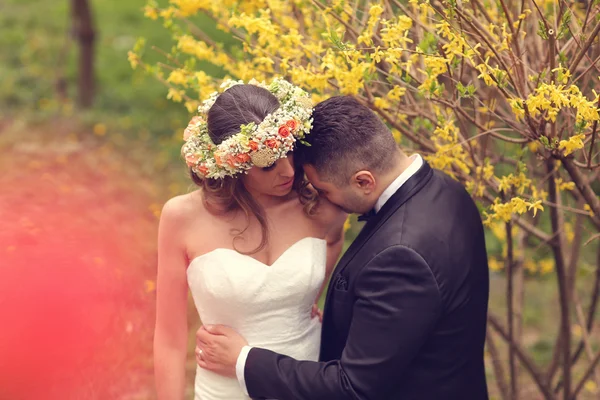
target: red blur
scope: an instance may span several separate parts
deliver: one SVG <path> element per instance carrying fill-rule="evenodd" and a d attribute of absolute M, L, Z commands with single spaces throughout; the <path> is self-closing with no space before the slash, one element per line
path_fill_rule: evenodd
<path fill-rule="evenodd" d="M 0 400 L 152 398 L 152 336 L 154 313 L 153 279 L 155 279 L 156 205 L 151 202 L 153 185 L 135 174 L 135 168 L 125 172 L 120 161 L 87 154 L 44 158 L 12 154 L 17 159 L 12 170 L 0 177 Z"/>

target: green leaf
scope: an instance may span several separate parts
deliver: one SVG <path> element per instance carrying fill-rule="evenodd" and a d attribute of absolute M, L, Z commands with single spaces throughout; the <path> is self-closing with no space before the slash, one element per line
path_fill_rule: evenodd
<path fill-rule="evenodd" d="M 338 34 L 335 30 L 329 30 L 328 33 L 329 34 L 327 37 L 336 48 L 342 51 L 344 51 L 348 49 L 348 47 L 346 43 L 342 41 Z"/>
<path fill-rule="evenodd" d="M 584 131 L 588 124 L 587 121 L 583 120 L 579 121 L 581 122 L 576 123 L 575 128 L 575 133 L 578 134 L 582 133 Z"/>
<path fill-rule="evenodd" d="M 465 86 L 460 82 L 458 82 L 457 85 L 457 89 L 459 93 L 460 97 L 466 97 L 466 93 L 467 91 Z"/>
<path fill-rule="evenodd" d="M 568 64 L 567 63 L 567 58 L 564 52 L 559 52 L 558 57 L 559 55 L 559 62 L 564 65 Z"/>
<path fill-rule="evenodd" d="M 545 26 L 543 22 L 541 21 L 542 20 L 538 21 L 538 29 L 537 33 L 542 39 L 547 40 L 548 38 L 547 31 Z"/>
<path fill-rule="evenodd" d="M 146 43 L 146 39 L 142 37 L 139 37 L 136 41 L 133 48 L 133 52 L 139 55 L 144 51 Z"/>
<path fill-rule="evenodd" d="M 571 21 L 571 13 L 568 9 L 563 16 L 561 22 L 559 29 L 558 36 L 557 34 L 557 39 L 560 39 L 566 35 L 569 31 L 569 25 Z"/>
<path fill-rule="evenodd" d="M 420 43 L 416 46 L 426 54 L 434 54 L 436 50 L 437 46 L 437 40 L 436 36 L 432 33 L 426 31 Z"/>

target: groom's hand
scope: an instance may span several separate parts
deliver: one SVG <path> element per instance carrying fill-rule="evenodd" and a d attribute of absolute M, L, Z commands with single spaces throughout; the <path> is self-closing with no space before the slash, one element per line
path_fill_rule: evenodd
<path fill-rule="evenodd" d="M 209 370 L 223 376 L 232 377 L 236 377 L 236 365 L 238 357 L 243 347 L 249 344 L 241 335 L 231 328 L 223 325 L 210 325 L 203 326 L 196 332 L 196 359 L 198 364 L 201 368 Z"/>

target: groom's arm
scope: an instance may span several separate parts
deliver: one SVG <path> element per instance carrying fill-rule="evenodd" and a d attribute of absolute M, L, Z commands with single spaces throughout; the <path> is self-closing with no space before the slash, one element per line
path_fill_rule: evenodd
<path fill-rule="evenodd" d="M 404 246 L 393 246 L 383 251 L 364 267 L 356 279 L 356 300 L 348 338 L 340 360 L 325 362 L 299 361 L 264 349 L 252 348 L 247 355 L 244 371 L 244 379 L 250 397 L 262 399 L 276 398 L 280 400 L 296 399 L 311 400 L 321 399 L 325 400 L 346 399 L 374 400 L 385 397 L 403 374 L 433 329 L 440 315 L 441 303 L 438 285 L 429 267 L 422 257 L 414 251 Z"/>

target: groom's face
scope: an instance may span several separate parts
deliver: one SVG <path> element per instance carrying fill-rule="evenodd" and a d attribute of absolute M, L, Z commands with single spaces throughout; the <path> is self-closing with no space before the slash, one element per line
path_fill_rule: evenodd
<path fill-rule="evenodd" d="M 328 180 L 323 176 L 311 165 L 306 164 L 304 170 L 306 176 L 315 189 L 319 192 L 319 195 L 325 197 L 328 201 L 337 206 L 345 212 L 350 214 L 355 213 L 365 213 L 373 207 L 369 198 L 364 196 L 362 192 L 349 183 L 339 186 Z"/>

